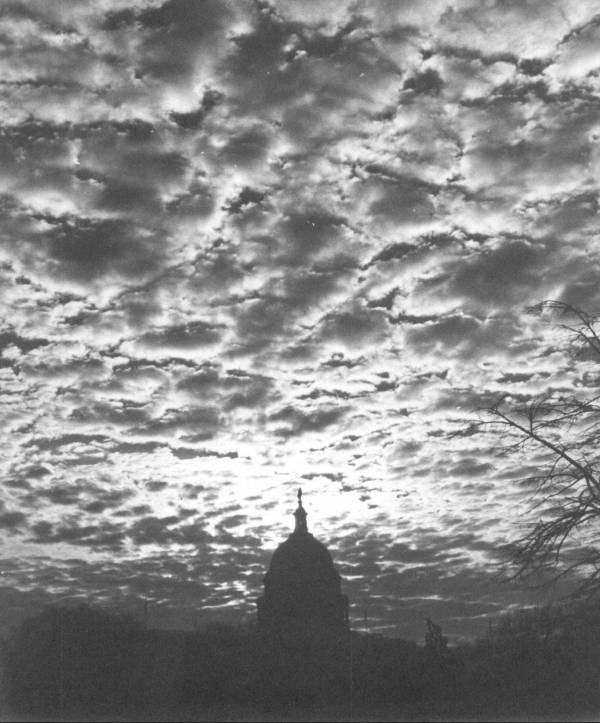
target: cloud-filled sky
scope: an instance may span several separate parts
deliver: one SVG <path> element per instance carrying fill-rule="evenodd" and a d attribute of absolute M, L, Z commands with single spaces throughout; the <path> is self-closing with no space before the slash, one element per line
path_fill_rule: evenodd
<path fill-rule="evenodd" d="M 421 637 L 425 614 L 456 636 L 482 633 L 490 616 L 533 598 L 531 593 L 495 580 L 500 547 L 523 531 L 529 503 L 518 483 L 525 461 L 501 456 L 496 438 L 471 432 L 476 410 L 507 394 L 523 402 L 548 389 L 595 386 L 598 378 L 563 352 L 552 327 L 525 313 L 526 306 L 552 297 L 594 310 L 600 307 L 598 219 L 600 164 L 600 21 L 597 4 L 586 0 L 408 0 L 368 2 L 236 2 L 188 0 L 2 0 L 0 24 L 3 69 L 0 102 L 0 358 L 2 603 L 10 620 L 48 600 L 82 599 L 136 608 L 146 598 L 156 624 L 188 625 L 199 618 L 252 615 L 271 553 L 291 530 L 296 487 L 303 486 L 310 530 L 332 551 L 358 627 L 366 611 L 372 629 L 406 637 Z"/>

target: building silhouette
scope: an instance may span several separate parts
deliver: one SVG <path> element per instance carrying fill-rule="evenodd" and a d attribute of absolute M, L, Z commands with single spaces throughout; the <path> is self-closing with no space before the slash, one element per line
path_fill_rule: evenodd
<path fill-rule="evenodd" d="M 330 554 L 326 547 L 307 531 L 307 514 L 302 504 L 302 491 L 298 489 L 298 507 L 294 513 L 295 529 L 284 542 L 278 546 L 272 557 L 269 569 L 264 579 L 264 595 L 257 600 L 259 631 L 272 638 L 298 637 L 305 638 L 341 635 L 349 631 L 348 600 L 341 592 L 341 579 L 335 568 Z"/>

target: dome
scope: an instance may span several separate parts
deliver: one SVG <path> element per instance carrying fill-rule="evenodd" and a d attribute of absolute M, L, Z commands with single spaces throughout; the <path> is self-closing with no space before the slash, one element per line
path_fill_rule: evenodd
<path fill-rule="evenodd" d="M 341 579 L 334 566 L 332 558 L 327 548 L 307 531 L 306 516 L 301 499 L 302 493 L 299 489 L 298 497 L 299 503 L 295 513 L 296 525 L 294 532 L 275 550 L 267 573 L 264 579 L 264 595 L 258 600 L 259 626 L 265 632 L 287 632 L 305 634 L 318 631 L 322 633 L 326 631 L 340 633 L 348 630 L 347 598 L 341 594 Z"/>
<path fill-rule="evenodd" d="M 295 594 L 307 586 L 325 590 L 340 591 L 340 578 L 334 567 L 333 561 L 329 552 L 326 547 L 307 531 L 294 531 L 274 552 L 269 569 L 265 577 L 265 592 L 271 592 Z"/>

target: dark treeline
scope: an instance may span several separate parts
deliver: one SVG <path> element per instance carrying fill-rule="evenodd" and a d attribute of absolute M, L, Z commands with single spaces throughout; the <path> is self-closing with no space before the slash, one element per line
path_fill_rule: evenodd
<path fill-rule="evenodd" d="M 567 716 L 584 718 L 600 710 L 600 609 L 589 604 L 522 611 L 502 618 L 484 639 L 450 648 L 439 628 L 428 620 L 424 644 L 355 633 L 345 639 L 321 637 L 317 640 L 266 640 L 253 628 L 216 625 L 194 632 L 150 630 L 127 618 L 85 606 L 74 608 L 50 608 L 28 620 L 2 644 L 3 709 L 18 719 L 34 719 L 205 720 L 308 720 L 449 719 L 521 718 Z"/>

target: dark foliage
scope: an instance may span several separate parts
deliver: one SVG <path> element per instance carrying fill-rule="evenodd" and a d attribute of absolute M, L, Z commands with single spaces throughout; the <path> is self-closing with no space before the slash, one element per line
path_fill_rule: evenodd
<path fill-rule="evenodd" d="M 424 645 L 373 635 L 354 634 L 326 639 L 265 639 L 252 627 L 215 626 L 192 632 L 148 630 L 128 619 L 83 606 L 76 608 L 52 608 L 25 622 L 3 646 L 4 705 L 18 719 L 220 720 L 326 720 L 437 719 L 555 716 L 585 716 L 600 707 L 600 609 L 580 604 L 576 607 L 535 609 L 503 617 L 484 640 L 449 648 L 438 626 L 428 620 Z"/>

